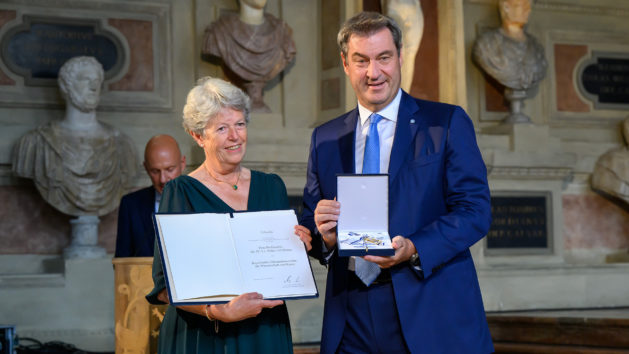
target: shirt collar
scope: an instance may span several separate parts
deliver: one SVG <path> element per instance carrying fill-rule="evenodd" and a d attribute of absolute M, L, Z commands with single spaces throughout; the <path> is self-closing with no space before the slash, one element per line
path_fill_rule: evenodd
<path fill-rule="evenodd" d="M 384 118 L 389 120 L 395 122 L 397 121 L 397 117 L 402 94 L 402 90 L 400 88 L 394 99 L 383 109 L 374 113 L 377 113 Z M 373 112 L 362 106 L 359 101 L 358 106 L 360 121 L 360 125 L 363 126 L 369 117 Z"/>

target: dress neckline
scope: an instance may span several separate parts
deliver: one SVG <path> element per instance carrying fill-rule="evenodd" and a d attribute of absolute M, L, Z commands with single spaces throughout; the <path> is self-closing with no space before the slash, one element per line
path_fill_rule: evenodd
<path fill-rule="evenodd" d="M 188 180 L 192 181 L 193 184 L 197 185 L 200 189 L 204 191 L 210 196 L 217 200 L 225 206 L 227 207 L 227 209 L 233 212 L 246 211 L 250 210 L 251 206 L 252 198 L 252 193 L 251 192 L 255 184 L 254 181 L 257 181 L 257 172 L 253 170 L 249 170 L 251 171 L 251 180 L 249 186 L 247 201 L 247 208 L 244 210 L 237 210 L 232 207 L 224 201 L 217 195 L 200 181 L 197 179 L 188 175 L 181 175 L 180 177 L 184 178 Z"/>

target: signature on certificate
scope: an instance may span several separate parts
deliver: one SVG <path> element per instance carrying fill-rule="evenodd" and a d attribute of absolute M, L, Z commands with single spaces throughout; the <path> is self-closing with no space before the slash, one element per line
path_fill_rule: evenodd
<path fill-rule="evenodd" d="M 286 279 L 284 280 L 284 284 L 293 284 L 300 283 L 300 277 L 298 276 L 288 275 Z"/>

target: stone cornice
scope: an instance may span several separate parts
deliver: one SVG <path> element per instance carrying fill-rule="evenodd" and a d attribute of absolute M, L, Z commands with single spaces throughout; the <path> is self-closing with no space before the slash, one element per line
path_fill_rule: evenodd
<path fill-rule="evenodd" d="M 605 6 L 592 6 L 576 4 L 571 4 L 562 2 L 538 0 L 532 4 L 535 10 L 553 11 L 560 12 L 568 12 L 591 15 L 599 15 L 621 17 L 627 17 L 629 14 L 629 8 Z M 466 2 L 471 3 L 493 5 L 497 5 L 497 0 L 466 0 Z"/>
<path fill-rule="evenodd" d="M 571 168 L 560 168 L 538 167 L 528 167 L 506 166 L 488 166 L 489 171 L 488 176 L 489 178 L 512 179 L 524 179 L 547 180 L 566 180 L 571 178 L 573 173 Z"/>

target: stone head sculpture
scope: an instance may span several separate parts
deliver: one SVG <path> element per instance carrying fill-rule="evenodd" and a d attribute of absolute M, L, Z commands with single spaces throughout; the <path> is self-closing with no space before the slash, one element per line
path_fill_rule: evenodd
<path fill-rule="evenodd" d="M 92 111 L 96 109 L 99 103 L 101 88 L 104 78 L 104 72 L 101 64 L 94 57 L 79 56 L 69 60 L 61 67 L 58 77 L 58 82 L 60 90 L 68 105 L 72 105 L 81 111 L 86 112 Z"/>
<path fill-rule="evenodd" d="M 498 6 L 500 14 L 503 24 L 510 24 L 517 25 L 521 28 L 527 23 L 531 10 L 531 4 L 530 0 L 499 0 Z"/>

